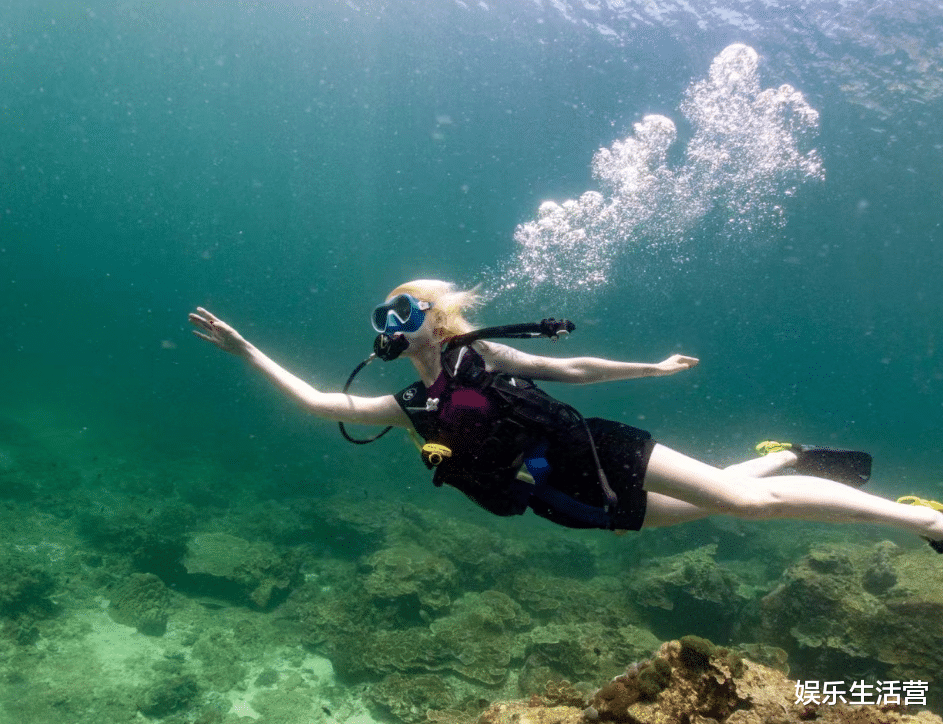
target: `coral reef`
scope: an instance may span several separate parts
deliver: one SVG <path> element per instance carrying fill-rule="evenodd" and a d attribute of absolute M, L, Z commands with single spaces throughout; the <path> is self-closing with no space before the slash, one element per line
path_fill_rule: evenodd
<path fill-rule="evenodd" d="M 515 658 L 524 662 L 518 681 L 520 693 L 525 695 L 540 690 L 550 681 L 592 682 L 601 678 L 614 676 L 622 671 L 626 660 L 637 660 L 651 655 L 662 643 L 646 629 L 631 625 L 609 626 L 594 619 L 582 623 L 550 624 L 535 627 L 517 637 L 515 644 Z"/>
<path fill-rule="evenodd" d="M 632 601 L 646 610 L 646 614 L 656 633 L 663 636 L 670 635 L 675 622 L 680 619 L 685 621 L 687 625 L 717 638 L 728 639 L 740 619 L 745 605 L 753 598 L 754 592 L 715 560 L 716 546 L 712 544 L 676 555 L 649 561 L 634 573 L 628 587 Z"/>
<path fill-rule="evenodd" d="M 611 577 L 596 576 L 588 581 L 552 575 L 528 568 L 516 574 L 511 582 L 510 589 L 516 599 L 538 620 L 550 623 L 578 623 L 586 621 L 586 601 L 593 600 L 593 619 L 610 626 L 619 626 L 628 623 L 641 623 L 644 619 L 638 608 L 631 605 L 627 599 L 624 581 Z"/>
<path fill-rule="evenodd" d="M 711 722 L 715 724 L 789 724 L 812 720 L 825 724 L 942 724 L 943 719 L 929 712 L 908 714 L 893 706 L 851 706 L 844 704 L 796 704 L 796 682 L 789 681 L 782 673 L 742 658 L 728 649 L 715 646 L 705 639 L 690 636 L 663 644 L 654 658 L 637 664 L 583 700 L 562 701 L 534 696 L 528 701 L 501 702 L 493 705 L 477 719 L 477 724 L 586 724 L 593 721 L 614 722 L 621 724 L 672 724 L 680 722 Z"/>
<path fill-rule="evenodd" d="M 143 634 L 157 636 L 164 635 L 169 615 L 170 593 L 160 578 L 153 574 L 146 574 L 133 574 L 114 589 L 112 593 L 108 613 L 115 622 L 134 627 Z"/>
<path fill-rule="evenodd" d="M 316 523 L 321 535 L 321 540 L 331 543 L 340 555 L 355 558 L 376 550 L 383 544 L 392 521 L 396 520 L 401 513 L 401 507 L 380 501 L 371 501 L 371 505 L 364 505 L 351 501 L 347 495 L 342 497 L 319 501 L 317 507 L 310 510 L 312 524 Z"/>
<path fill-rule="evenodd" d="M 0 553 L 0 625 L 5 636 L 20 644 L 28 644 L 34 642 L 38 636 L 37 622 L 50 616 L 55 608 L 51 597 L 56 585 L 55 579 L 45 570 L 20 553 L 9 551 Z"/>
<path fill-rule="evenodd" d="M 79 517 L 79 531 L 98 550 L 124 560 L 137 571 L 156 574 L 167 582 L 177 578 L 184 572 L 179 562 L 186 550 L 186 533 L 195 516 L 191 508 L 177 504 L 169 504 L 156 511 L 138 510 L 131 506 L 116 511 L 103 507 L 93 512 L 87 512 Z"/>
<path fill-rule="evenodd" d="M 243 648 L 238 643 L 232 633 L 219 629 L 204 632 L 192 646 L 192 657 L 200 662 L 203 679 L 209 683 L 217 690 L 226 691 L 236 687 L 248 675 L 247 658 Z"/>
<path fill-rule="evenodd" d="M 943 589 L 937 574 L 939 558 L 925 549 L 903 551 L 887 541 L 872 547 L 847 544 L 823 546 L 815 549 L 788 570 L 776 588 L 763 599 L 761 639 L 775 643 L 789 651 L 789 657 L 809 676 L 824 674 L 827 667 L 842 666 L 846 671 L 883 664 L 883 673 L 891 679 L 919 679 L 939 683 L 943 669 L 943 640 L 939 633 L 939 622 L 943 616 Z"/>
<path fill-rule="evenodd" d="M 392 674 L 387 676 L 380 682 L 369 689 L 369 696 L 373 703 L 388 711 L 398 719 L 409 724 L 417 724 L 428 721 L 426 713 L 431 710 L 447 710 L 455 704 L 455 698 L 446 682 L 440 676 L 432 675 L 405 676 L 401 674 Z"/>
<path fill-rule="evenodd" d="M 480 593 L 468 593 L 457 600 L 448 616 L 432 622 L 429 627 L 435 643 L 448 667 L 457 673 L 476 681 L 491 685 L 500 684 L 507 676 L 512 657 L 513 632 L 527 627 L 531 621 L 518 604 L 505 594 L 497 591 L 487 591 Z"/>
<path fill-rule="evenodd" d="M 388 547 L 376 552 L 365 560 L 365 566 L 369 571 L 364 580 L 365 589 L 372 597 L 382 599 L 416 599 L 419 606 L 434 610 L 445 609 L 451 604 L 450 593 L 456 587 L 457 571 L 451 561 L 414 544 Z"/>
<path fill-rule="evenodd" d="M 788 676 L 790 672 L 788 661 L 788 654 L 784 649 L 764 643 L 742 643 L 733 647 L 738 654 L 753 661 L 764 665 Z"/>
<path fill-rule="evenodd" d="M 157 680 L 140 692 L 137 704 L 138 710 L 147 717 L 158 718 L 189 708 L 199 694 L 199 688 L 196 678 L 191 675 L 179 675 Z"/>
<path fill-rule="evenodd" d="M 3 552 L 0 556 L 0 617 L 12 619 L 27 617 L 43 617 L 50 612 L 52 605 L 49 597 L 55 585 L 53 578 L 43 568 L 27 559 L 24 555 L 14 552 Z"/>
<path fill-rule="evenodd" d="M 182 562 L 195 584 L 207 592 L 228 597 L 246 599 L 260 609 L 266 608 L 276 594 L 285 594 L 301 581 L 299 562 L 292 556 L 279 554 L 270 543 L 251 543 L 243 539 L 224 533 L 203 533 L 193 537 L 187 547 L 187 552 Z"/>
<path fill-rule="evenodd" d="M 404 505 L 399 507 L 387 525 L 385 545 L 417 544 L 451 561 L 456 567 L 458 576 L 467 590 L 506 589 L 508 580 L 516 571 L 529 566 L 528 562 L 532 557 L 531 551 L 519 541 L 499 535 L 492 530 L 451 518 L 433 511 L 420 509 L 414 506 Z"/>

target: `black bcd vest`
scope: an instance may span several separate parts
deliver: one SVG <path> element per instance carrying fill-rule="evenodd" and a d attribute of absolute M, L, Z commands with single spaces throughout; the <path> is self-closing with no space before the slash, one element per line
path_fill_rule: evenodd
<path fill-rule="evenodd" d="M 488 511 L 501 516 L 519 515 L 525 512 L 533 485 L 516 477 L 526 454 L 545 441 L 551 445 L 562 436 L 584 435 L 582 417 L 572 407 L 550 396 L 528 379 L 487 370 L 482 356 L 470 346 L 447 348 L 442 355 L 442 373 L 445 377 L 445 386 L 439 398 L 431 399 L 425 385 L 420 380 L 394 395 L 417 431 L 426 441 L 445 445 L 453 453 L 436 467 L 433 482 L 436 486 L 449 485 L 456 488 Z M 455 393 L 462 390 L 473 390 L 486 399 L 488 411 L 469 419 L 467 414 L 461 422 L 446 419 L 440 414 Z"/>

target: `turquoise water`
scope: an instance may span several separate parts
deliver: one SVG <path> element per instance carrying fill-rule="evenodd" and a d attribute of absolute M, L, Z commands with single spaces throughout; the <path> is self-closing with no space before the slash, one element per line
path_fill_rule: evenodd
<path fill-rule="evenodd" d="M 0 466 L 5 488 L 5 540 L 50 576 L 55 610 L 6 626 L 5 660 L 40 667 L 108 597 L 116 578 L 147 571 L 177 586 L 179 550 L 172 545 L 136 559 L 121 537 L 165 513 L 155 530 L 184 544 L 198 533 L 223 532 L 307 555 L 303 567 L 372 555 L 379 543 L 341 544 L 304 518 L 330 498 L 367 508 L 401 501 L 516 540 L 558 540 L 596 557 L 600 575 L 624 576 L 643 558 L 719 541 L 721 552 L 748 563 L 783 545 L 768 585 L 819 536 L 869 545 L 888 536 L 906 549 L 920 543 L 892 532 L 780 524 L 767 528 L 708 523 L 611 542 L 607 535 L 550 531 L 541 522 L 493 520 L 453 494 L 432 489 L 408 442 L 396 435 L 363 450 L 344 443 L 332 425 L 305 418 L 232 359 L 190 336 L 185 314 L 198 304 L 212 309 L 279 361 L 323 389 L 337 389 L 373 343 L 366 314 L 396 283 L 430 276 L 482 287 L 493 299 L 476 321 L 484 325 L 568 315 L 578 331 L 553 352 L 655 362 L 677 351 L 702 358 L 696 371 L 670 378 L 554 391 L 586 412 L 646 427 L 662 442 L 715 464 L 747 457 L 756 441 L 774 437 L 869 450 L 875 455 L 874 493 L 943 497 L 943 361 L 937 348 L 940 323 L 943 62 L 939 3 L 807 2 L 779 8 L 762 3 L 471 2 L 47 3 L 0 3 L 0 181 Z M 609 216 L 588 209 L 570 225 L 588 235 L 573 247 L 560 225 L 528 237 L 544 202 L 579 198 L 597 190 Z M 194 717 L 240 683 L 183 666 L 201 693 L 167 716 Z M 357 379 L 361 392 L 392 392 L 413 380 L 407 364 L 376 364 Z M 669 120 L 675 134 L 658 165 L 658 142 L 635 125 L 656 114 Z M 655 632 L 661 638 L 691 634 L 736 637 L 683 617 Z M 173 590 L 177 619 L 197 628 L 216 624 L 185 618 L 200 591 Z M 594 155 L 628 141 L 638 152 L 594 172 Z M 7 675 L 2 696 L 8 718 L 30 687 Z M 307 500 L 294 530 L 279 529 L 259 510 L 296 510 Z M 52 702 L 16 717 L 51 722 L 57 709 Z M 93 685 L 62 675 L 60 699 Z M 374 671 L 340 683 L 354 687 L 380 678 Z M 631 192 L 614 188 L 645 169 Z M 332 654 L 309 641 L 304 656 Z M 707 88 L 712 69 L 728 84 Z M 180 632 L 172 613 L 166 637 Z"/>

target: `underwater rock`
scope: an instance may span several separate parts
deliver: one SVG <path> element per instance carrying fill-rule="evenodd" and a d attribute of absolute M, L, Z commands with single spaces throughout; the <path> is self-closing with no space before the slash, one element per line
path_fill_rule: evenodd
<path fill-rule="evenodd" d="M 369 688 L 368 693 L 370 700 L 407 724 L 417 724 L 428 721 L 427 714 L 430 710 L 441 710 L 451 708 L 456 702 L 450 689 L 440 676 L 432 675 L 405 676 L 401 674 L 390 674 L 378 683 Z"/>
<path fill-rule="evenodd" d="M 468 678 L 489 685 L 498 685 L 506 679 L 511 661 L 514 632 L 530 626 L 530 620 L 519 604 L 505 594 L 497 591 L 487 591 L 480 593 L 467 593 L 456 601 L 449 616 L 433 621 L 429 627 L 435 643 L 444 654 L 447 667 Z"/>
<path fill-rule="evenodd" d="M 816 549 L 785 572 L 779 584 L 762 602 L 762 627 L 758 639 L 775 643 L 788 650 L 791 660 L 805 663 L 802 669 L 811 675 L 835 673 L 815 670 L 816 663 L 823 661 L 848 669 L 848 659 L 883 663 L 890 679 L 917 679 L 940 682 L 943 669 L 943 639 L 939 632 L 939 623 L 943 618 L 943 587 L 940 582 L 938 557 L 927 549 L 904 551 L 887 542 L 872 547 L 847 544 L 824 546 Z"/>
<path fill-rule="evenodd" d="M 659 648 L 661 642 L 647 630 L 634 626 L 607 626 L 595 620 L 581 623 L 541 625 L 519 635 L 515 641 L 514 658 L 525 662 L 518 678 L 518 686 L 521 694 L 528 695 L 545 689 L 548 683 L 563 681 L 590 682 L 613 677 L 624 670 L 625 659 L 635 660 L 647 657 Z"/>
<path fill-rule="evenodd" d="M 232 632 L 219 629 L 211 629 L 201 634 L 192 647 L 192 657 L 201 664 L 200 669 L 201 679 L 217 691 L 227 691 L 242 685 L 249 671 L 246 664 L 246 647 L 238 642 Z"/>
<path fill-rule="evenodd" d="M 414 596 L 422 607 L 434 610 L 447 608 L 451 604 L 450 595 L 456 584 L 457 570 L 449 560 L 415 545 L 397 545 L 376 552 L 365 560 L 365 565 L 371 570 L 364 580 L 364 589 L 374 598 L 394 600 Z"/>
<path fill-rule="evenodd" d="M 199 687 L 195 678 L 190 675 L 178 675 L 159 680 L 141 691 L 139 697 L 137 708 L 144 716 L 156 718 L 163 717 L 189 708 L 199 694 Z"/>
<path fill-rule="evenodd" d="M 79 531 L 97 549 L 126 558 L 135 570 L 156 574 L 166 581 L 173 581 L 184 573 L 179 561 L 186 551 L 185 532 L 191 525 L 195 515 L 191 507 L 174 504 L 168 504 L 150 515 L 131 509 L 116 511 L 102 507 L 101 512 L 85 513 L 79 518 Z"/>
<path fill-rule="evenodd" d="M 446 669 L 448 655 L 435 642 L 427 624 L 418 615 L 408 619 L 403 617 L 403 606 L 378 606 L 377 601 L 366 594 L 361 584 L 363 580 L 352 571 L 349 580 L 335 587 L 326 587 L 314 582 L 305 583 L 294 590 L 278 614 L 279 618 L 294 622 L 299 642 L 316 648 L 330 659 L 338 676 L 348 682 L 375 680 L 380 676 L 400 672 L 423 673 Z"/>
<path fill-rule="evenodd" d="M 133 574 L 126 580 L 117 586 L 112 593 L 108 613 L 115 622 L 136 628 L 141 633 L 153 636 L 160 636 L 165 633 L 169 615 L 170 593 L 160 578 L 152 574 Z"/>
<path fill-rule="evenodd" d="M 781 648 L 763 643 L 742 643 L 732 647 L 734 651 L 745 658 L 773 669 L 787 676 L 791 672 L 788 663 L 788 653 Z"/>
<path fill-rule="evenodd" d="M 298 621 L 301 640 L 310 645 L 318 645 L 331 660 L 338 675 L 350 681 L 398 673 L 422 674 L 450 671 L 486 685 L 500 684 L 506 679 L 512 659 L 512 649 L 515 636 L 530 624 L 530 618 L 517 603 L 505 594 L 495 591 L 465 594 L 453 603 L 446 614 L 423 623 L 420 616 L 413 622 L 404 621 L 398 610 L 379 607 L 355 587 L 345 592 L 322 592 L 307 584 L 295 591 L 286 604 L 284 616 Z"/>
<path fill-rule="evenodd" d="M 729 638 L 729 634 L 738 623 L 742 609 L 752 598 L 752 592 L 731 573 L 720 566 L 715 559 L 716 545 L 709 545 L 683 553 L 655 560 L 634 571 L 628 586 L 631 598 L 636 605 L 646 608 L 647 617 L 658 633 L 671 634 L 676 623 L 681 620 L 691 627 L 716 637 Z"/>
<path fill-rule="evenodd" d="M 377 500 L 371 500 L 369 505 L 351 501 L 349 494 L 345 496 L 319 501 L 317 506 L 310 510 L 312 517 L 312 527 L 319 531 L 321 540 L 335 548 L 340 554 L 358 557 L 381 546 L 387 535 L 387 531 L 391 524 L 401 513 L 401 506 Z"/>
<path fill-rule="evenodd" d="M 20 645 L 29 645 L 35 643 L 40 636 L 39 621 L 51 617 L 56 608 L 52 596 L 57 581 L 42 567 L 35 564 L 22 554 L 11 551 L 2 551 L 0 555 L 0 629 L 4 637 Z"/>
<path fill-rule="evenodd" d="M 267 608 L 275 594 L 285 594 L 301 580 L 298 561 L 292 557 L 280 555 L 272 545 L 267 543 L 251 543 L 243 539 L 224 533 L 205 533 L 193 536 L 187 547 L 187 552 L 182 562 L 197 587 L 207 594 L 237 599 L 246 599 L 261 609 Z"/>
<path fill-rule="evenodd" d="M 587 620 L 587 609 L 590 604 L 594 620 L 615 627 L 631 623 L 641 623 L 642 617 L 638 610 L 626 601 L 625 584 L 617 578 L 600 576 L 589 580 L 579 580 L 549 575 L 538 571 L 526 570 L 515 575 L 511 589 L 515 597 L 533 616 L 549 623 L 581 623 Z"/>
<path fill-rule="evenodd" d="M 417 545 L 450 560 L 458 570 L 458 575 L 465 588 L 473 590 L 504 589 L 507 581 L 520 569 L 529 565 L 528 560 L 534 553 L 520 541 L 504 537 L 489 529 L 459 520 L 434 510 L 425 510 L 410 506 L 402 506 L 391 521 L 387 533 L 387 545 Z"/>
<path fill-rule="evenodd" d="M 633 665 L 622 675 L 607 683 L 584 701 L 561 705 L 533 696 L 530 701 L 501 702 L 493 705 L 477 719 L 477 724 L 584 724 L 595 721 L 629 724 L 675 724 L 681 722 L 721 724 L 792 724 L 812 720 L 822 724 L 943 724 L 943 719 L 927 711 L 912 715 L 899 712 L 896 707 L 854 706 L 843 704 L 796 704 L 796 684 L 777 671 L 740 657 L 727 649 L 695 636 L 689 636 L 662 645 L 654 658 Z"/>
<path fill-rule="evenodd" d="M 335 669 L 345 674 L 368 672 L 384 674 L 395 672 L 424 672 L 440 671 L 448 668 L 449 652 L 443 650 L 427 627 L 418 626 L 405 629 L 377 630 L 369 632 L 369 638 L 358 640 L 354 636 L 337 639 L 335 643 L 346 642 L 346 650 L 340 650 L 339 646 L 329 647 Z"/>
<path fill-rule="evenodd" d="M 515 636 L 531 622 L 518 604 L 504 594 L 496 591 L 486 591 L 481 593 L 467 593 L 453 604 L 448 615 L 434 620 L 427 625 L 414 625 L 403 628 L 384 627 L 378 620 L 367 620 L 354 629 L 352 621 L 341 621 L 342 632 L 328 632 L 324 647 L 337 672 L 344 677 L 362 677 L 371 674 L 454 672 L 470 680 L 491 686 L 503 683 L 508 676 Z"/>
<path fill-rule="evenodd" d="M 303 584 L 292 591 L 284 606 L 277 615 L 281 618 L 295 623 L 297 635 L 301 643 L 307 646 L 325 646 L 336 667 L 340 661 L 351 663 L 351 669 L 345 673 L 352 675 L 363 669 L 362 665 L 353 666 L 353 661 L 362 647 L 364 639 L 373 636 L 374 630 L 380 628 L 375 620 L 378 609 L 362 590 L 352 585 L 327 588 L 318 582 L 312 581 Z M 348 667 L 341 665 L 341 674 Z M 351 568 L 351 579 L 356 578 Z"/>

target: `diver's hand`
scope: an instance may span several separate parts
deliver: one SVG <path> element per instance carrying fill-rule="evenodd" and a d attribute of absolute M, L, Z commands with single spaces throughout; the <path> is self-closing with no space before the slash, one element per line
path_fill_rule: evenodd
<path fill-rule="evenodd" d="M 198 306 L 196 312 L 189 313 L 189 321 L 197 328 L 192 332 L 199 337 L 210 342 L 224 351 L 243 358 L 248 356 L 250 345 L 234 328 L 204 308 Z"/>
<path fill-rule="evenodd" d="M 699 363 L 699 358 L 676 354 L 655 365 L 658 370 L 660 375 L 668 375 L 687 370 L 694 367 Z"/>

